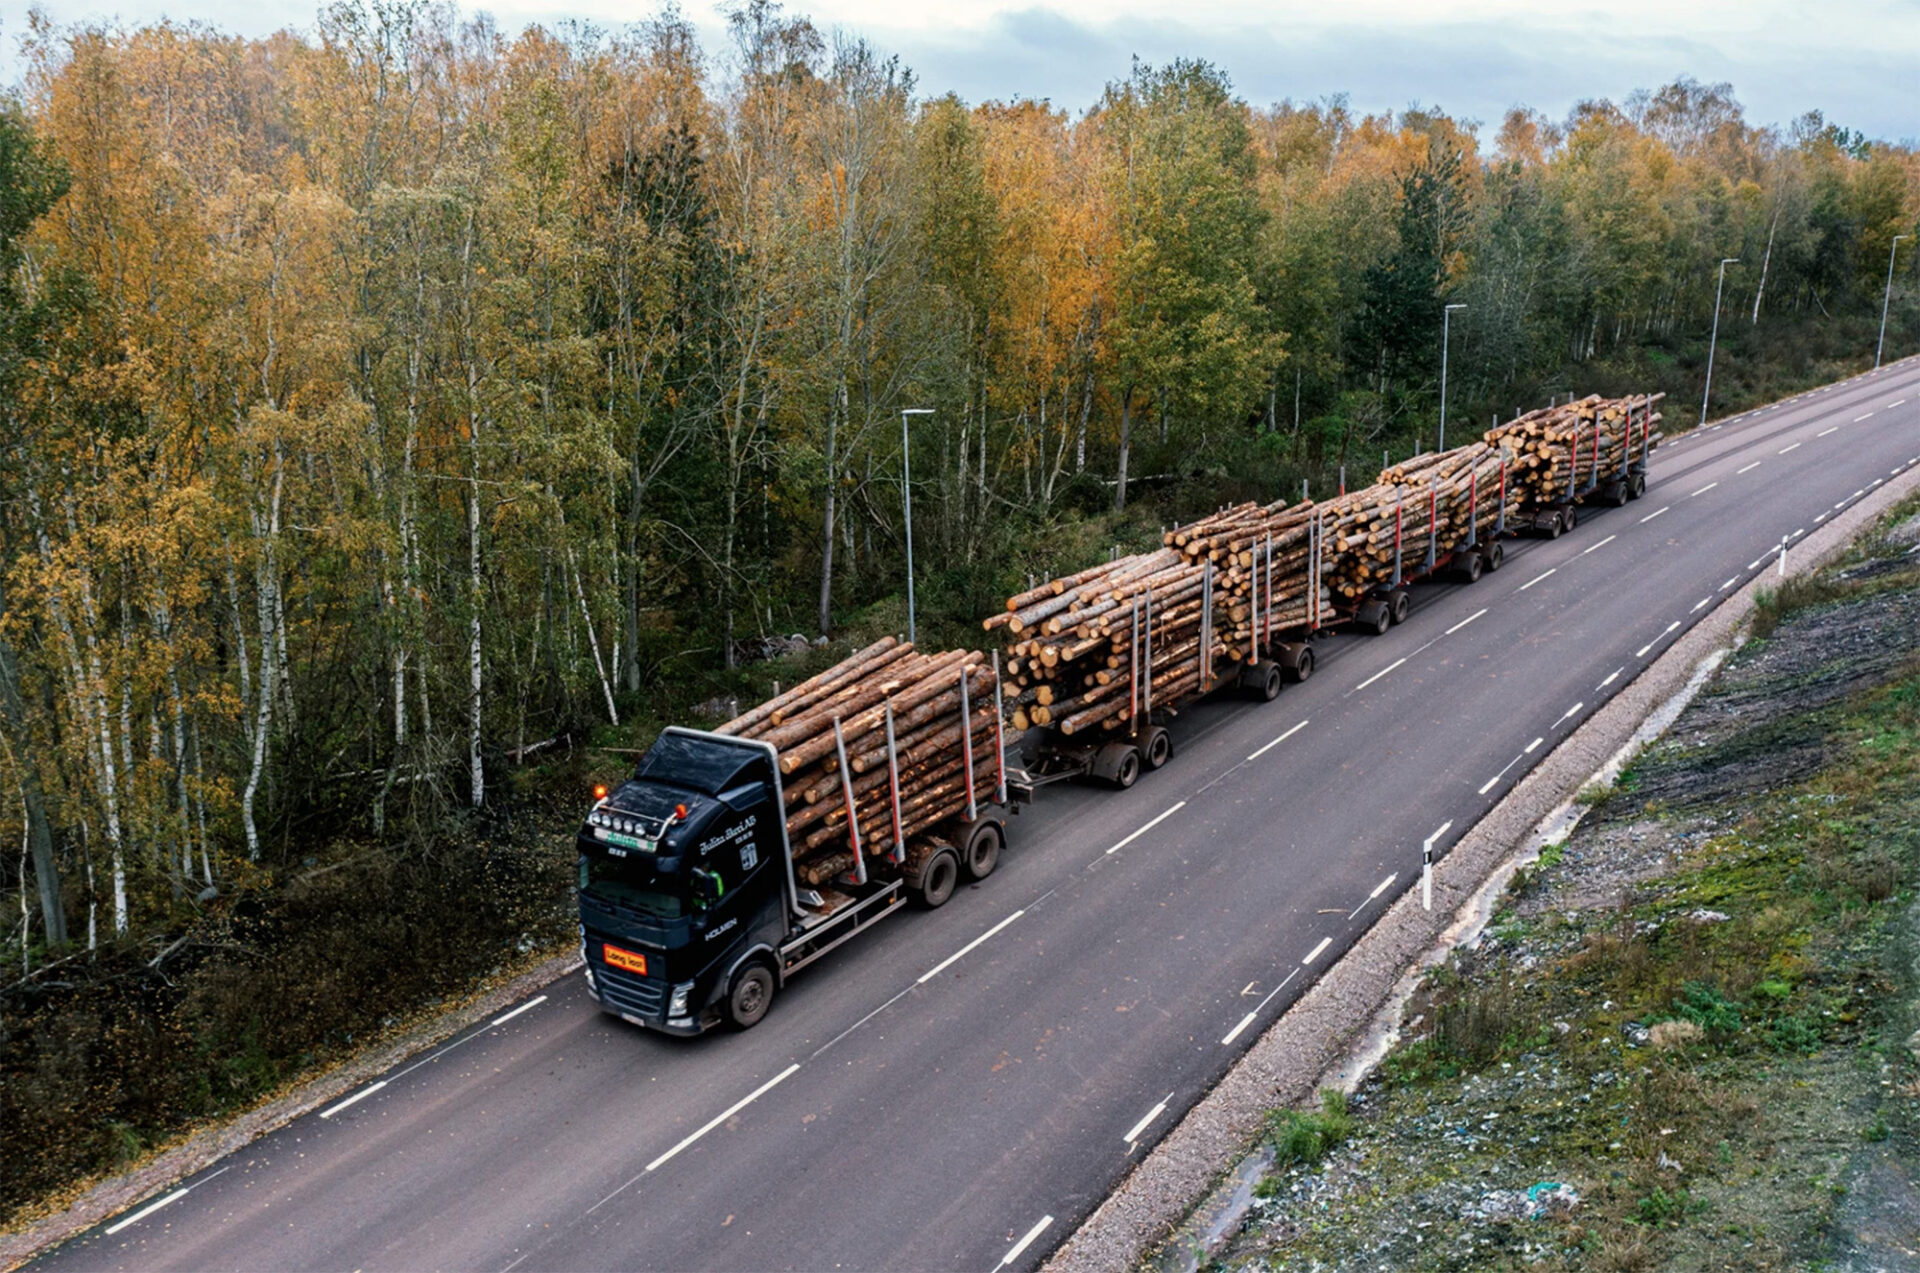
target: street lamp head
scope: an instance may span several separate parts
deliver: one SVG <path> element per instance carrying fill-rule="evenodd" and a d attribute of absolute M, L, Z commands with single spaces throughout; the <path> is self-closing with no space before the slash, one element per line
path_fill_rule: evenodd
<path fill-rule="evenodd" d="M 1722 267 L 1727 264 L 1738 263 L 1740 258 L 1724 258 L 1719 262 Z"/>
<path fill-rule="evenodd" d="M 1467 307 L 1466 303 L 1449 303 L 1444 308 L 1449 311 L 1454 310 L 1463 309 Z"/>
<path fill-rule="evenodd" d="M 931 408 L 903 408 L 902 411 L 903 416 L 910 415 L 930 415 L 935 413 L 935 410 Z"/>

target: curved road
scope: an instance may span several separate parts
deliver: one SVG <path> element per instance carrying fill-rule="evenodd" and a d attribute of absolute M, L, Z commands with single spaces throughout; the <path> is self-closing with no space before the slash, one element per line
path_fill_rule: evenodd
<path fill-rule="evenodd" d="M 1646 498 L 1617 510 L 1589 510 L 1572 536 L 1510 543 L 1506 567 L 1476 584 L 1418 587 L 1413 619 L 1380 638 L 1335 637 L 1321 646 L 1319 672 L 1269 706 L 1215 700 L 1182 714 L 1173 763 L 1126 794 L 1055 786 L 1017 818 L 998 873 L 940 910 L 891 921 L 795 980 L 755 1031 L 683 1041 L 642 1033 L 598 1012 L 575 976 L 42 1257 L 36 1269 L 987 1269 L 1036 1266 L 1233 1061 L 1419 874 L 1421 842 L 1438 830 L 1441 854 L 1527 770 L 1715 602 L 1838 509 L 1920 461 L 1920 365 L 1911 360 L 1696 432 L 1656 451 Z"/>

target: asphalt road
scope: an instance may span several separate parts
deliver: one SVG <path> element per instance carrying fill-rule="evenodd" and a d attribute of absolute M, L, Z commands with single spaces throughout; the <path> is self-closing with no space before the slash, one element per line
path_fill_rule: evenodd
<path fill-rule="evenodd" d="M 1421 844 L 1432 835 L 1437 857 L 1530 768 L 1713 604 L 1835 511 L 1920 460 L 1920 363 L 1910 361 L 1703 430 L 1655 451 L 1647 496 L 1621 509 L 1590 510 L 1569 537 L 1510 542 L 1505 568 L 1473 585 L 1421 585 L 1410 622 L 1379 638 L 1337 637 L 1320 646 L 1317 675 L 1266 705 L 1220 698 L 1181 714 L 1174 761 L 1127 793 L 1053 786 L 1015 820 L 999 872 L 938 910 L 896 917 L 796 978 L 756 1030 L 685 1041 L 646 1034 L 598 1012 L 577 975 L 57 1249 L 33 1266 L 42 1269 L 988 1269 L 1036 1266 L 1281 1011 L 1420 875 Z"/>

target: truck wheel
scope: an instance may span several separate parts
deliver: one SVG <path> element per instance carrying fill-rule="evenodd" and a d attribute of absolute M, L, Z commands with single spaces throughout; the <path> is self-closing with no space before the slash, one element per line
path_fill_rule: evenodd
<path fill-rule="evenodd" d="M 754 963 L 740 970 L 735 976 L 728 994 L 726 1012 L 730 1024 L 737 1029 L 746 1030 L 759 1022 L 769 1010 L 775 991 L 774 979 L 771 972 L 764 964 Z"/>
<path fill-rule="evenodd" d="M 1465 556 L 1458 567 L 1457 574 L 1464 583 L 1471 584 L 1477 582 L 1484 568 L 1484 559 L 1478 551 L 1470 551 Z"/>
<path fill-rule="evenodd" d="M 1562 534 L 1564 527 L 1559 513 L 1555 512 L 1548 515 L 1546 522 L 1539 529 L 1543 537 L 1550 540 L 1556 539 Z"/>
<path fill-rule="evenodd" d="M 1387 601 L 1392 622 L 1395 626 L 1405 621 L 1410 611 L 1410 595 L 1405 589 L 1396 589 L 1388 594 Z"/>
<path fill-rule="evenodd" d="M 934 852 L 923 869 L 916 892 L 921 903 L 926 909 L 937 909 L 948 901 L 956 888 L 960 872 L 960 866 L 957 854 L 950 847 L 942 847 Z"/>
<path fill-rule="evenodd" d="M 1137 748 L 1129 747 L 1116 766 L 1112 781 L 1115 787 L 1122 790 L 1128 789 L 1136 783 L 1141 771 L 1141 757 Z"/>
<path fill-rule="evenodd" d="M 1156 770 L 1164 766 L 1171 758 L 1173 751 L 1170 734 L 1162 727 L 1154 726 L 1149 729 L 1141 750 L 1145 767 L 1149 770 Z"/>
<path fill-rule="evenodd" d="M 1503 546 L 1500 542 L 1496 541 L 1489 544 L 1483 549 L 1484 569 L 1488 572 L 1498 571 L 1504 562 L 1504 553 Z"/>
<path fill-rule="evenodd" d="M 1564 509 L 1562 516 L 1563 527 L 1565 531 L 1570 532 L 1575 529 L 1579 521 L 1579 516 L 1576 506 L 1570 505 Z"/>
<path fill-rule="evenodd" d="M 1314 666 L 1314 655 L 1310 646 L 1303 642 L 1286 647 L 1286 654 L 1282 662 L 1282 666 L 1287 675 L 1295 682 L 1303 682 L 1311 677 Z"/>
<path fill-rule="evenodd" d="M 1283 676 L 1280 667 L 1276 664 L 1269 663 L 1264 666 L 1264 674 L 1256 691 L 1260 701 L 1273 701 L 1280 694 L 1283 684 Z"/>
<path fill-rule="evenodd" d="M 965 873 L 970 880 L 979 881 L 992 874 L 997 865 L 1004 841 L 1002 828 L 989 817 L 977 822 L 968 838 L 966 850 Z"/>
<path fill-rule="evenodd" d="M 1645 494 L 1646 480 L 1644 473 L 1633 473 L 1628 482 L 1628 498 L 1636 500 Z"/>
<path fill-rule="evenodd" d="M 1384 635 L 1391 625 L 1391 614 L 1385 602 L 1377 599 L 1372 599 L 1361 604 L 1356 610 L 1354 620 L 1356 627 L 1373 635 Z"/>

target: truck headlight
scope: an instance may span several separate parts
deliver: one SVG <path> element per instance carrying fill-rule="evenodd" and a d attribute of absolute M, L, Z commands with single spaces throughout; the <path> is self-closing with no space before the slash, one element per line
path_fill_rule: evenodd
<path fill-rule="evenodd" d="M 681 1018 L 687 1016 L 689 1011 L 689 1001 L 693 983 L 689 981 L 676 985 L 673 989 L 669 1004 L 667 1015 L 671 1018 Z"/>

